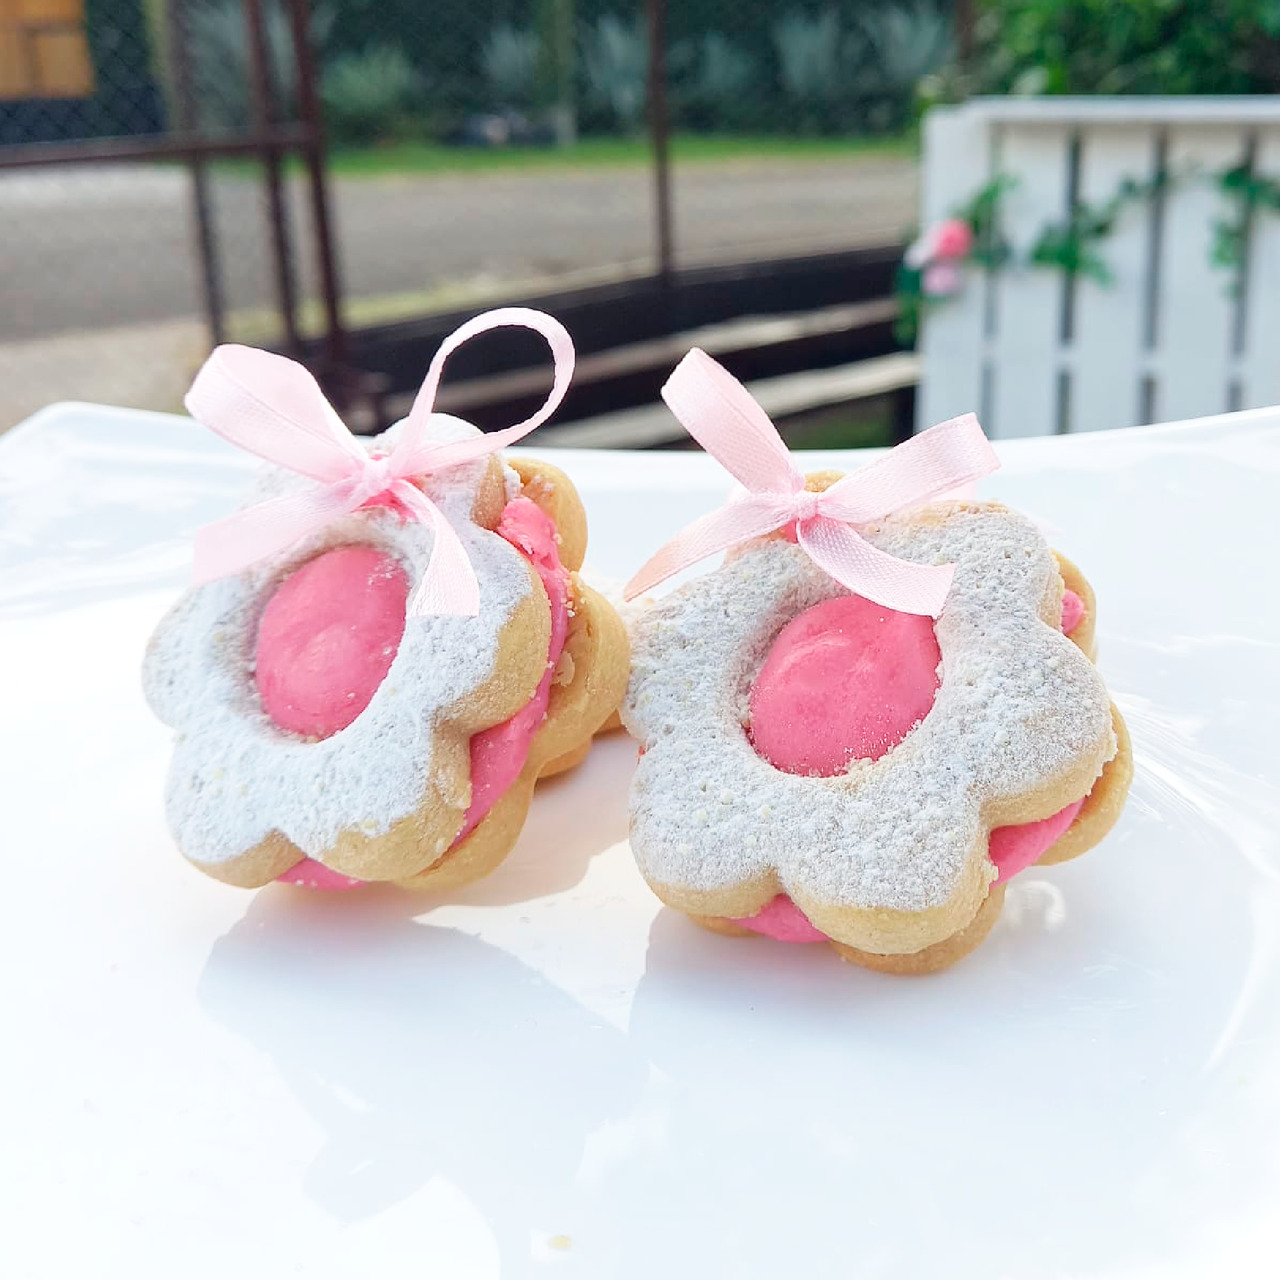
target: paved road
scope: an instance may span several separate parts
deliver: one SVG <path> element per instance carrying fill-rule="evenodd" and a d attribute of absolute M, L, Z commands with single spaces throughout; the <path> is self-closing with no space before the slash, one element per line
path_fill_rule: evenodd
<path fill-rule="evenodd" d="M 530 280 L 647 262 L 652 252 L 651 187 L 642 169 L 336 180 L 332 188 L 344 279 L 351 299 L 511 280 Z M 181 170 L 148 168 L 0 174 L 0 342 L 86 330 L 196 317 L 200 309 L 186 176 Z M 685 166 L 676 175 L 676 244 L 682 263 L 871 243 L 898 235 L 911 223 L 917 193 L 914 163 L 889 157 L 846 161 L 770 161 Z M 273 298 L 261 192 L 255 182 L 219 176 L 214 197 L 230 308 L 267 307 Z M 290 191 L 299 261 L 306 267 L 309 226 L 301 186 Z"/>

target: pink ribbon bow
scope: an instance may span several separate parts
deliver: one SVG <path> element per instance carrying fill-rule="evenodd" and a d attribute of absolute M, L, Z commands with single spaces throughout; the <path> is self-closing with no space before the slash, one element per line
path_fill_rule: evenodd
<path fill-rule="evenodd" d="M 207 428 L 249 452 L 319 482 L 316 486 L 251 507 L 197 531 L 195 550 L 195 579 L 203 583 L 239 572 L 283 550 L 338 519 L 376 501 L 390 499 L 406 513 L 434 529 L 430 561 L 409 602 L 408 614 L 478 615 L 479 587 L 473 568 L 455 531 L 433 501 L 414 482 L 494 453 L 530 433 L 556 410 L 568 389 L 575 361 L 572 341 L 561 323 L 540 312 L 519 307 L 486 312 L 458 328 L 437 350 L 397 442 L 389 456 L 371 456 L 340 419 L 307 369 L 283 357 L 237 344 L 217 347 L 198 373 L 184 401 L 190 414 Z M 527 327 L 547 339 L 554 362 L 553 387 L 535 415 L 505 430 L 449 442 L 424 440 L 429 419 L 460 421 L 432 411 L 445 361 L 461 344 L 482 333 L 503 326 Z"/>
<path fill-rule="evenodd" d="M 863 539 L 857 528 L 957 492 L 1000 466 L 974 414 L 959 417 L 930 428 L 819 493 L 807 492 L 804 478 L 769 418 L 736 378 L 696 347 L 682 359 L 661 392 L 680 423 L 748 490 L 692 524 L 657 553 L 626 585 L 625 598 L 631 600 L 674 574 L 719 551 L 795 523 L 798 543 L 817 565 L 851 591 L 893 610 L 938 617 L 954 577 L 954 565 L 922 565 L 896 558 Z"/>

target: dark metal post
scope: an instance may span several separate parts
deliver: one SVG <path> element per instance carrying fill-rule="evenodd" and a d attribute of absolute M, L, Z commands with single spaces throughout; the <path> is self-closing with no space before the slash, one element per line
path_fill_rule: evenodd
<path fill-rule="evenodd" d="M 954 15 L 957 55 L 961 72 L 967 75 L 972 71 L 974 44 L 975 17 L 973 0 L 955 0 Z"/>
<path fill-rule="evenodd" d="M 287 0 L 296 60 L 299 110 L 307 138 L 304 147 L 304 157 L 307 168 L 321 289 L 326 321 L 325 360 L 330 370 L 337 375 L 344 368 L 346 359 L 346 336 L 340 312 L 338 275 L 330 222 L 325 170 L 325 145 L 321 108 L 316 84 L 315 67 L 311 48 L 306 0 Z"/>
<path fill-rule="evenodd" d="M 648 99 L 648 118 L 653 154 L 655 197 L 657 275 L 668 282 L 674 270 L 669 152 L 670 130 L 666 76 L 666 19 L 665 0 L 647 0 L 649 57 L 647 95 Z"/>
<path fill-rule="evenodd" d="M 295 357 L 300 349 L 296 317 L 296 290 L 286 194 L 282 180 L 282 154 L 278 148 L 264 141 L 263 168 L 274 263 L 275 288 L 286 348 Z M 249 39 L 254 131 L 266 139 L 278 118 L 275 93 L 261 0 L 246 0 L 245 11 Z"/>
<path fill-rule="evenodd" d="M 187 161 L 191 179 L 192 205 L 205 310 L 212 344 L 217 345 L 225 341 L 225 311 L 216 243 L 210 210 L 210 194 L 206 158 L 193 150 Z M 188 45 L 185 0 L 168 0 L 168 60 L 172 80 L 173 102 L 179 130 L 185 136 L 191 136 L 196 126 L 196 113 L 192 88 L 192 70 Z"/>

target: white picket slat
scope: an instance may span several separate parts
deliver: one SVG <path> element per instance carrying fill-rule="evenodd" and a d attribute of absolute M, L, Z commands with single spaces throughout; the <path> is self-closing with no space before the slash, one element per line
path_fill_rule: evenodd
<path fill-rule="evenodd" d="M 1233 362 L 1231 352 L 1235 305 L 1227 290 L 1228 276 L 1210 262 L 1212 224 L 1223 204 L 1211 181 L 1213 176 L 1244 158 L 1246 133 L 1239 125 L 1208 126 L 1178 126 L 1170 130 L 1166 161 L 1173 181 L 1167 202 L 1160 251 L 1160 270 L 1157 291 L 1157 332 L 1153 371 L 1155 378 L 1154 421 L 1198 417 L 1226 411 Z"/>
<path fill-rule="evenodd" d="M 986 428 L 993 437 L 1040 435 L 1054 432 L 1057 407 L 1063 281 L 1059 271 L 1020 268 L 1003 271 L 996 277 L 995 331 L 990 346 L 994 372 L 993 402 Z M 1032 129 L 1004 127 L 996 149 L 1000 171 L 1017 177 L 1017 186 L 1003 197 L 1002 215 L 1006 233 L 1017 259 L 1024 260 L 1044 223 L 1063 219 L 1067 206 L 1068 152 L 1072 130 L 1057 125 Z"/>
<path fill-rule="evenodd" d="M 945 302 L 927 316 L 921 328 L 919 349 L 930 373 L 920 388 L 916 404 L 916 430 L 922 430 L 944 419 L 980 409 L 982 377 L 984 300 L 986 281 L 982 272 L 969 271 L 962 294 Z M 931 111 L 925 123 L 925 153 L 929 158 L 922 176 L 922 230 L 948 217 L 988 181 L 991 171 L 990 132 L 983 122 L 961 107 Z"/>
<path fill-rule="evenodd" d="M 1142 201 L 1126 205 L 1112 231 L 1097 247 L 1112 276 L 1109 285 L 1081 277 L 1076 280 L 1074 318 L 1072 329 L 1068 431 L 1119 429 L 1139 423 L 1142 379 L 1145 360 L 1146 291 L 1150 264 L 1151 218 L 1149 203 Z M 1155 176 L 1157 136 L 1150 125 L 1130 127 L 1090 126 L 1082 132 L 1078 198 L 1093 207 L 1110 201 L 1126 178 L 1145 183 Z"/>
<path fill-rule="evenodd" d="M 1244 350 L 1239 361 L 1243 409 L 1280 404 L 1280 214 L 1261 210 L 1255 215 L 1249 253 L 1249 275 L 1245 300 L 1246 325 Z M 1254 165 L 1254 174 L 1280 181 L 1280 129 L 1272 128 L 1259 133 Z"/>

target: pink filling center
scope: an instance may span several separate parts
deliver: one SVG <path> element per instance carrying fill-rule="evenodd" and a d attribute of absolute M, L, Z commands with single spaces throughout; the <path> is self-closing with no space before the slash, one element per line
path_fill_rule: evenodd
<path fill-rule="evenodd" d="M 320 554 L 290 575 L 276 590 L 263 612 L 257 639 L 255 679 L 264 710 L 281 729 L 307 737 L 326 738 L 350 725 L 365 709 L 390 667 L 404 631 L 408 578 L 394 558 L 371 547 L 345 547 Z"/>
<path fill-rule="evenodd" d="M 931 709 L 938 687 L 939 650 L 930 620 L 888 610 L 857 597 L 840 597 L 803 612 L 779 633 L 751 692 L 751 739 L 758 752 L 774 766 L 789 773 L 828 776 L 842 773 L 853 758 L 877 759 L 907 736 Z M 988 851 L 1001 883 L 1037 861 L 1068 828 L 1084 804 L 1085 796 L 1041 821 L 995 828 L 990 832 Z M 753 917 L 737 919 L 735 924 L 780 941 L 815 942 L 827 939 L 786 895 L 778 895 Z M 1084 603 L 1076 593 L 1067 590 L 1063 599 L 1062 628 L 1069 635 L 1084 617 Z"/>
<path fill-rule="evenodd" d="M 843 772 L 854 758 L 876 760 L 902 741 L 931 709 L 939 683 L 940 653 L 930 618 L 889 610 L 856 595 L 831 599 L 802 613 L 781 630 L 753 686 L 750 701 L 752 742 L 758 753 L 783 772 L 827 777 Z"/>
<path fill-rule="evenodd" d="M 326 737 L 348 726 L 364 710 L 389 669 L 403 633 L 408 586 L 407 577 L 393 559 L 370 548 L 345 548 L 321 554 L 286 579 L 267 605 L 259 631 L 256 680 L 265 711 L 280 728 L 313 737 Z M 471 802 L 455 845 L 473 830 L 523 770 L 531 743 L 546 714 L 553 676 L 566 641 L 569 611 L 569 575 L 559 560 L 554 522 L 529 499 L 518 497 L 506 505 L 496 531 L 530 561 L 545 589 L 551 606 L 551 635 L 546 669 L 531 700 L 510 719 L 474 735 L 470 743 Z M 346 889 L 362 883 L 307 857 L 279 876 L 282 881 L 323 889 Z"/>

